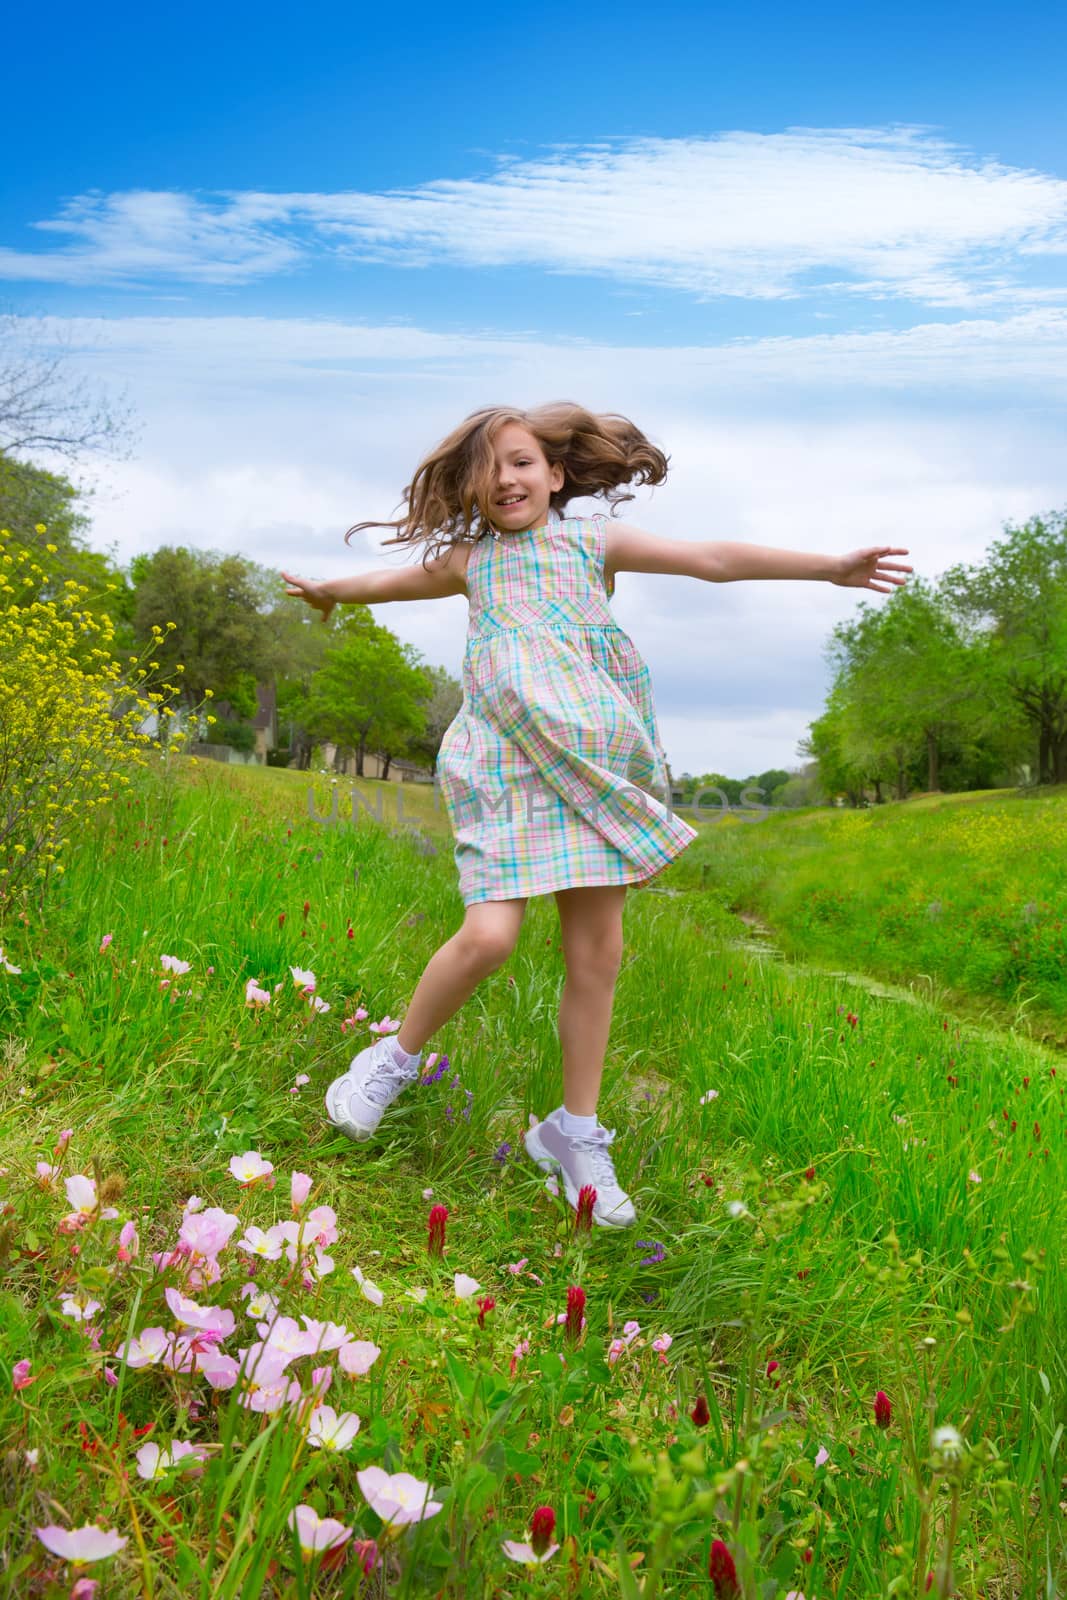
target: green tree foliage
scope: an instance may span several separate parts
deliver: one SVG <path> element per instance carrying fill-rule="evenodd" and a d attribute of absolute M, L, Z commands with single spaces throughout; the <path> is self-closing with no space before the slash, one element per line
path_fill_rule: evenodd
<path fill-rule="evenodd" d="M 944 576 L 945 590 L 960 613 L 986 632 L 985 677 L 994 697 L 1012 704 L 1035 738 L 1038 782 L 1067 783 L 1067 512 L 1034 517 L 1020 527 L 1007 524 L 1004 538 L 994 543 L 983 564 L 971 567 L 958 565 Z"/>
<path fill-rule="evenodd" d="M 460 709 L 463 697 L 462 685 L 446 669 L 436 666 L 424 666 L 430 685 L 429 695 L 423 706 L 424 732 L 412 738 L 409 753 L 414 760 L 427 767 L 433 773 L 436 769 L 436 760 L 444 734 Z"/>
<path fill-rule="evenodd" d="M 48 472 L 0 449 L 0 526 L 13 536 L 7 541 L 10 551 L 24 550 L 30 558 L 22 567 L 23 573 L 33 569 L 47 574 L 39 581 L 46 586 L 34 598 L 55 599 L 70 581 L 84 587 L 83 605 L 98 615 L 105 610 L 114 625 L 117 648 L 132 646 L 132 591 L 113 557 L 89 548 L 88 537 L 91 521 L 86 506 L 87 494 L 62 475 Z M 20 599 L 26 601 L 33 597 L 24 592 Z"/>
<path fill-rule="evenodd" d="M 426 731 L 425 705 L 432 692 L 433 684 L 413 647 L 401 644 L 390 631 L 375 624 L 368 607 L 351 607 L 341 623 L 334 629 L 323 662 L 297 706 L 299 718 L 315 740 L 327 740 L 355 753 L 358 776 L 363 774 L 366 751 L 377 751 L 389 759 L 407 754 Z"/>
<path fill-rule="evenodd" d="M 251 718 L 256 710 L 255 684 L 272 676 L 277 658 L 277 636 L 264 609 L 263 571 L 241 556 L 164 546 L 149 555 L 136 556 L 129 569 L 135 590 L 133 621 L 138 640 L 149 639 L 153 625 L 164 628 L 171 621 L 176 627 L 160 646 L 159 658 L 164 669 L 171 673 L 178 662 L 184 663 L 183 692 L 188 705 L 200 702 L 206 689 L 227 702 L 238 717 Z"/>

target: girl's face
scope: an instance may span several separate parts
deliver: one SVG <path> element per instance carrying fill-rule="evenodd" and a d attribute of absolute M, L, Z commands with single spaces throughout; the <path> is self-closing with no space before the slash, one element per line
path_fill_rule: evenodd
<path fill-rule="evenodd" d="M 548 521 L 551 495 L 563 488 L 564 470 L 561 464 L 550 465 L 537 439 L 520 423 L 507 423 L 500 427 L 493 442 L 495 463 L 488 512 L 489 521 L 499 532 L 521 532 L 542 526 Z"/>

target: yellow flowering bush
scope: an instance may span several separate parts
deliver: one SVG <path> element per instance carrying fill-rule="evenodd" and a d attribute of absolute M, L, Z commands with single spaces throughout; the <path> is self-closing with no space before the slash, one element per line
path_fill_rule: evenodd
<path fill-rule="evenodd" d="M 169 703 L 178 693 L 172 685 L 155 683 L 150 666 L 136 656 L 121 665 L 113 653 L 115 629 L 107 613 L 87 608 L 88 589 L 72 580 L 58 586 L 33 553 L 19 546 L 6 531 L 0 531 L 0 906 L 23 885 L 63 871 L 62 857 L 78 819 L 106 804 L 129 783 L 132 770 L 147 763 L 151 751 L 163 748 L 160 738 L 141 729 L 153 722 L 165 732 L 168 749 L 184 741 Z"/>

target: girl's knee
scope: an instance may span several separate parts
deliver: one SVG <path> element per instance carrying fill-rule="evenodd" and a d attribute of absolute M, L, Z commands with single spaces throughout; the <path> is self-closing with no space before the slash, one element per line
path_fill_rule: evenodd
<path fill-rule="evenodd" d="M 487 972 L 494 970 L 505 962 L 513 952 L 519 931 L 503 924 L 482 924 L 478 925 L 465 925 L 457 935 L 464 953 L 473 964 Z"/>
<path fill-rule="evenodd" d="M 620 970 L 623 952 L 623 941 L 621 931 L 617 936 L 612 934 L 574 944 L 565 952 L 568 973 L 580 978 L 584 977 L 601 982 L 613 982 Z"/>

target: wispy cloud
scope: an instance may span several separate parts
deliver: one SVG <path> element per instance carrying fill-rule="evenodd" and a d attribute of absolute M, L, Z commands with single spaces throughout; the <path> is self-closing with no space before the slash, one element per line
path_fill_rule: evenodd
<path fill-rule="evenodd" d="M 50 252 L 0 251 L 0 276 L 136 284 L 165 278 L 232 284 L 294 269 L 319 257 L 427 268 L 443 262 L 479 267 L 523 266 L 669 287 L 698 296 L 767 300 L 820 297 L 903 299 L 939 307 L 1026 307 L 1067 299 L 1067 181 L 987 159 L 920 127 L 884 129 L 791 129 L 771 135 L 739 131 L 703 138 L 616 140 L 582 148 L 563 147 L 531 160 L 504 160 L 482 177 L 432 180 L 413 188 L 370 193 L 88 194 L 69 201 L 57 217 L 33 226 L 74 241 Z"/>

